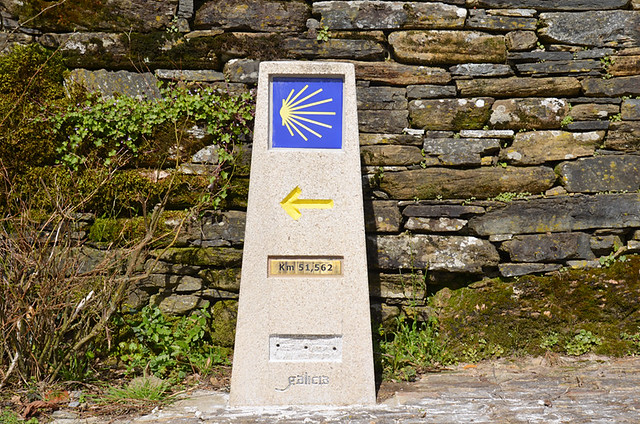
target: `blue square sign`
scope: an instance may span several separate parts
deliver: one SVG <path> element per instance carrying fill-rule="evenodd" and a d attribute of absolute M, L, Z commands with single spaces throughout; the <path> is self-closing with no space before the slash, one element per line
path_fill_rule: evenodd
<path fill-rule="evenodd" d="M 338 78 L 278 77 L 274 77 L 271 84 L 271 148 L 280 148 L 342 149 L 343 116 L 343 80 Z"/>

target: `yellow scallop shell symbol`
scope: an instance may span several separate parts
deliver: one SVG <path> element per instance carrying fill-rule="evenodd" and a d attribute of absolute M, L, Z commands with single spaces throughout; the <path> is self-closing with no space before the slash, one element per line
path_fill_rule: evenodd
<path fill-rule="evenodd" d="M 332 126 L 322 122 L 305 117 L 304 115 L 310 116 L 311 115 L 319 116 L 324 115 L 335 115 L 337 112 L 323 111 L 305 111 L 304 109 L 323 104 L 333 102 L 332 98 L 304 103 L 320 93 L 324 90 L 319 89 L 299 100 L 297 100 L 305 91 L 309 87 L 306 85 L 294 95 L 295 89 L 292 89 L 287 98 L 282 100 L 282 106 L 279 112 L 282 121 L 282 125 L 286 127 L 291 135 L 294 136 L 294 131 L 307 142 L 308 139 L 302 131 L 303 130 L 321 139 L 322 135 L 304 123 L 332 129 Z"/>

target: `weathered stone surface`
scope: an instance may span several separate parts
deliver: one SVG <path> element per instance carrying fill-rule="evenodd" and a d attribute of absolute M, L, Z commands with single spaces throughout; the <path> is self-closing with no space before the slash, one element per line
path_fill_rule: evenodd
<path fill-rule="evenodd" d="M 203 217 L 197 230 L 200 236 L 199 240 L 194 241 L 194 244 L 204 247 L 209 247 L 225 245 L 239 245 L 243 243 L 246 218 L 246 212 L 231 210 L 230 211 L 218 212 Z M 219 244 L 224 241 L 228 244 Z"/>
<path fill-rule="evenodd" d="M 628 77 L 621 77 L 608 79 L 596 78 L 586 78 L 582 81 L 582 85 L 585 95 L 590 96 L 602 96 L 617 97 L 634 95 L 635 96 L 640 95 L 640 76 L 630 76 Z"/>
<path fill-rule="evenodd" d="M 481 273 L 483 268 L 497 266 L 499 259 L 498 252 L 490 242 L 473 237 L 451 236 L 417 235 L 410 236 L 404 235 L 397 236 L 379 236 L 375 238 L 373 243 L 376 247 L 377 252 L 371 252 L 374 256 L 369 260 L 380 269 L 396 269 L 400 268 L 437 270 L 453 272 Z"/>
<path fill-rule="evenodd" d="M 409 116 L 414 127 L 418 127 L 430 130 L 447 130 L 478 129 L 483 127 L 488 121 L 493 102 L 493 98 L 472 98 L 470 99 L 450 99 L 428 100 L 413 100 L 409 102 Z"/>
<path fill-rule="evenodd" d="M 591 131 L 606 130 L 610 127 L 610 123 L 607 119 L 603 121 L 578 121 L 567 124 L 565 128 L 570 131 Z"/>
<path fill-rule="evenodd" d="M 196 309 L 208 306 L 209 302 L 202 299 L 199 296 L 190 294 L 182 295 L 175 294 L 159 300 L 156 296 L 152 296 L 152 303 L 155 299 L 160 301 L 157 305 L 161 312 L 168 315 L 183 315 Z"/>
<path fill-rule="evenodd" d="M 330 39 L 327 41 L 321 42 L 314 39 L 297 38 L 286 38 L 283 43 L 283 47 L 293 58 L 316 59 L 320 58 L 325 59 L 331 58 L 336 59 L 375 60 L 384 60 L 385 54 L 385 49 L 383 45 L 376 41 L 364 39 Z"/>
<path fill-rule="evenodd" d="M 402 133 L 404 128 L 408 127 L 408 112 L 405 110 L 393 110 L 389 111 L 381 110 L 358 110 L 358 117 L 359 131 L 367 133 Z"/>
<path fill-rule="evenodd" d="M 612 57 L 613 63 L 607 67 L 607 71 L 610 75 L 618 77 L 621 76 L 625 76 L 640 75 L 640 55 L 632 55 L 630 56 L 616 56 Z"/>
<path fill-rule="evenodd" d="M 505 39 L 506 44 L 508 51 L 525 51 L 533 49 L 535 47 L 538 40 L 536 33 L 533 31 L 514 31 L 506 34 Z"/>
<path fill-rule="evenodd" d="M 59 51 L 66 59 L 68 66 L 92 69 L 110 68 L 109 64 L 116 67 L 123 66 L 127 60 L 127 47 L 122 39 L 120 34 L 96 33 L 57 34 L 49 33 L 43 35 L 40 39 L 41 44 L 52 49 L 59 49 Z"/>
<path fill-rule="evenodd" d="M 533 263 L 501 263 L 499 267 L 500 274 L 504 277 L 514 277 L 531 274 L 544 273 L 555 271 L 560 269 L 563 266 L 559 264 Z"/>
<path fill-rule="evenodd" d="M 395 199 L 412 199 L 416 197 L 422 199 L 431 199 L 441 196 L 445 198 L 489 198 L 505 192 L 520 192 L 539 193 L 551 188 L 557 177 L 550 167 L 529 167 L 525 168 L 515 167 L 484 167 L 474 169 L 462 170 L 446 168 L 430 168 L 397 172 L 385 172 L 379 187 Z"/>
<path fill-rule="evenodd" d="M 16 45 L 27 45 L 33 42 L 33 36 L 27 34 L 15 33 L 0 32 L 0 54 L 4 54 L 8 52 Z"/>
<path fill-rule="evenodd" d="M 574 13 L 540 13 L 540 21 L 541 27 L 538 31 L 539 36 L 547 42 L 585 46 L 637 46 L 640 42 L 640 13 L 633 11 L 606 11 L 599 10 Z"/>
<path fill-rule="evenodd" d="M 237 317 L 238 302 L 234 300 L 224 300 L 215 303 L 211 310 L 212 321 L 211 324 L 211 342 L 216 345 L 232 347 L 235 340 L 235 332 Z"/>
<path fill-rule="evenodd" d="M 516 134 L 512 145 L 502 150 L 500 154 L 500 159 L 515 165 L 536 165 L 551 161 L 568 160 L 586 156 L 592 156 L 597 148 L 601 145 L 605 132 L 574 133 L 563 131 L 536 131 Z"/>
<path fill-rule="evenodd" d="M 364 205 L 365 223 L 365 229 L 369 232 L 386 233 L 399 232 L 402 222 L 402 216 L 399 209 L 397 201 L 381 201 L 376 200 L 372 201 L 365 201 Z"/>
<path fill-rule="evenodd" d="M 94 71 L 90 71 L 83 69 L 75 69 L 70 72 L 66 78 L 66 84 L 77 84 L 85 89 L 89 92 L 102 94 L 102 97 L 109 98 L 117 94 L 130 96 L 140 99 L 149 98 L 147 99 L 160 98 L 160 92 L 158 88 L 158 81 L 152 73 L 135 73 L 126 71 L 110 72 L 104 70 Z"/>
<path fill-rule="evenodd" d="M 423 273 L 420 270 L 415 272 L 409 272 L 397 274 L 380 274 L 378 278 L 372 278 L 369 287 L 371 297 L 386 299 L 386 303 L 399 304 L 424 304 L 427 294 L 427 286 L 425 282 Z"/>
<path fill-rule="evenodd" d="M 383 166 L 412 165 L 419 164 L 423 159 L 420 147 L 413 146 L 391 145 L 376 145 L 372 146 L 361 146 L 361 155 L 362 163 L 367 166 Z"/>
<path fill-rule="evenodd" d="M 531 62 L 562 61 L 568 61 L 574 59 L 572 52 L 560 51 L 552 51 L 536 50 L 534 51 L 508 53 L 508 61 L 514 63 Z"/>
<path fill-rule="evenodd" d="M 589 59 L 585 59 L 583 60 L 555 61 L 538 63 L 519 63 L 515 65 L 518 72 L 522 75 L 535 75 L 572 74 L 596 74 L 602 71 L 603 69 L 601 62 L 597 60 Z"/>
<path fill-rule="evenodd" d="M 399 61 L 414 64 L 452 64 L 473 62 L 480 63 L 503 63 L 506 58 L 506 48 L 504 36 L 490 35 L 482 32 L 466 31 L 452 31 L 442 30 L 440 31 L 398 31 L 389 35 L 389 42 L 393 48 L 395 54 Z"/>
<path fill-rule="evenodd" d="M 217 1 L 207 1 L 196 11 L 194 23 L 194 27 L 198 29 L 223 28 L 229 30 L 248 30 L 270 32 L 304 31 L 306 27 L 306 22 L 310 15 L 310 8 L 305 2 L 293 0 L 285 2 L 266 0 L 233 0 Z"/>
<path fill-rule="evenodd" d="M 578 195 L 572 196 L 559 196 L 551 198 L 543 198 L 507 203 L 503 207 L 487 211 L 486 215 L 470 218 L 468 226 L 473 232 L 480 235 L 501 234 L 518 234 L 575 231 L 599 228 L 617 228 L 636 227 L 640 226 L 640 193 L 629 194 L 585 196 Z"/>
<path fill-rule="evenodd" d="M 179 81 L 209 82 L 214 82 L 225 81 L 225 75 L 221 72 L 210 70 L 184 70 L 162 69 L 156 69 L 155 76 L 160 79 Z"/>
<path fill-rule="evenodd" d="M 400 134 L 374 134 L 362 133 L 360 136 L 360 146 L 386 145 L 390 144 L 405 145 L 422 146 L 423 142 L 423 139 L 421 135 Z"/>
<path fill-rule="evenodd" d="M 456 232 L 461 230 L 466 225 L 467 221 L 459 218 L 449 218 L 445 217 L 437 218 L 432 218 L 410 217 L 405 224 L 404 227 L 409 230 L 413 231 L 440 232 Z"/>
<path fill-rule="evenodd" d="M 162 30 L 171 28 L 178 5 L 179 0 L 161 0 L 150 2 L 143 0 L 119 0 L 94 2 L 72 1 L 62 2 L 52 5 L 49 1 L 37 0 L 26 4 L 20 1 L 4 1 L 0 4 L 21 22 L 28 22 L 29 26 L 45 32 L 50 32 L 102 31 L 125 32 L 144 32 Z"/>
<path fill-rule="evenodd" d="M 240 283 L 240 268 L 212 269 L 201 269 L 197 274 L 202 280 L 206 288 L 222 290 L 235 293 L 239 293 Z"/>
<path fill-rule="evenodd" d="M 485 209 L 479 206 L 463 205 L 423 204 L 407 205 L 403 211 L 403 215 L 409 217 L 440 217 L 457 218 L 470 216 L 484 213 Z"/>
<path fill-rule="evenodd" d="M 459 95 L 467 97 L 472 96 L 510 97 L 561 96 L 574 96 L 579 95 L 581 88 L 580 81 L 574 77 L 540 78 L 530 78 L 513 77 L 497 79 L 491 78 L 467 80 L 459 80 L 455 82 L 459 92 Z"/>
<path fill-rule="evenodd" d="M 604 147 L 608 149 L 631 152 L 636 152 L 640 151 L 640 122 L 633 121 L 612 122 L 610 125 L 608 135 L 605 141 Z"/>
<path fill-rule="evenodd" d="M 407 88 L 407 98 L 410 99 L 441 98 L 450 97 L 455 97 L 456 93 L 456 86 L 425 85 L 408 85 Z"/>
<path fill-rule="evenodd" d="M 480 77 L 512 76 L 514 73 L 512 69 L 509 65 L 499 64 L 488 64 L 484 63 L 478 64 L 469 63 L 467 64 L 462 64 L 451 67 L 450 70 L 451 74 L 455 76 Z"/>
<path fill-rule="evenodd" d="M 502 31 L 523 30 L 529 30 L 534 31 L 536 28 L 536 18 L 530 17 L 497 15 L 489 11 L 482 9 L 471 9 L 469 18 L 466 21 L 465 27 L 469 29 L 476 30 Z"/>
<path fill-rule="evenodd" d="M 358 87 L 356 92 L 357 98 L 357 106 L 359 110 L 399 110 L 407 108 L 406 89 L 397 87 Z"/>
<path fill-rule="evenodd" d="M 373 82 L 380 82 L 395 85 L 426 84 L 446 84 L 451 81 L 451 75 L 445 70 L 441 68 L 437 68 L 421 66 L 413 66 L 390 62 L 352 62 L 354 63 L 356 74 L 356 78 Z"/>
<path fill-rule="evenodd" d="M 232 59 L 225 64 L 224 69 L 224 75 L 231 83 L 238 83 L 253 84 L 257 83 L 260 62 L 256 60 L 244 59 Z"/>
<path fill-rule="evenodd" d="M 200 290 L 202 287 L 202 279 L 189 275 L 161 274 L 157 273 L 155 274 L 151 274 L 147 277 L 143 279 L 138 283 L 138 287 L 149 289 L 149 288 L 160 289 L 168 288 L 183 292 Z M 176 289 L 180 286 L 180 290 Z"/>
<path fill-rule="evenodd" d="M 590 237 L 588 233 L 558 233 L 534 235 L 519 235 L 510 240 L 506 241 L 501 245 L 501 249 L 509 254 L 512 261 L 517 262 L 543 262 L 556 261 L 570 259 L 593 259 L 594 255 L 590 249 Z"/>
<path fill-rule="evenodd" d="M 586 158 L 571 162 L 564 162 L 558 165 L 557 171 L 565 188 L 568 192 L 575 192 L 594 193 L 606 191 L 637 191 L 640 187 L 640 156 L 630 155 L 620 156 L 614 155 Z"/>
<path fill-rule="evenodd" d="M 155 250 L 150 253 L 154 256 L 158 257 L 162 260 L 167 262 L 192 265 L 201 266 L 236 267 L 240 265 L 242 254 L 242 250 L 233 248 L 215 247 L 205 247 L 201 248 L 172 248 Z"/>
<path fill-rule="evenodd" d="M 321 14 L 323 23 L 333 30 L 408 29 L 433 29 L 460 28 L 464 26 L 467 10 L 451 5 L 439 3 L 397 2 L 375 1 L 332 1 L 314 2 L 313 7 L 314 15 Z"/>
<path fill-rule="evenodd" d="M 621 108 L 621 115 L 623 120 L 640 120 L 640 99 L 627 99 L 622 102 Z"/>
<path fill-rule="evenodd" d="M 509 139 L 513 138 L 515 132 L 512 130 L 486 130 L 460 130 L 460 137 L 471 138 L 488 138 Z"/>
<path fill-rule="evenodd" d="M 426 156 L 433 157 L 438 159 L 439 164 L 449 166 L 480 166 L 482 157 L 496 153 L 500 150 L 500 141 L 496 139 L 432 138 L 426 138 L 424 143 L 423 150 Z"/>
<path fill-rule="evenodd" d="M 489 121 L 492 126 L 496 128 L 523 129 L 549 129 L 560 128 L 561 122 L 569 111 L 569 105 L 565 100 L 556 98 L 528 98 L 522 99 L 496 100 L 493 105 L 491 116 Z"/>
<path fill-rule="evenodd" d="M 629 0 L 566 0 L 562 1 L 544 0 L 479 0 L 474 4 L 480 7 L 495 8 L 534 8 L 538 10 L 590 10 L 617 9 L 625 7 Z"/>
<path fill-rule="evenodd" d="M 579 104 L 572 107 L 569 114 L 574 120 L 583 121 L 603 119 L 607 119 L 611 116 L 620 112 L 620 108 L 618 105 L 608 104 L 587 103 L 585 104 Z"/>
<path fill-rule="evenodd" d="M 596 256 L 600 256 L 607 255 L 624 245 L 620 236 L 611 234 L 607 235 L 596 235 L 598 234 L 591 236 L 590 241 L 590 247 L 593 252 Z"/>

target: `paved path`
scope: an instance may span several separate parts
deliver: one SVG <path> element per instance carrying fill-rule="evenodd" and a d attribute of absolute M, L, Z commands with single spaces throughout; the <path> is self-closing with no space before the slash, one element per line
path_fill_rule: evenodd
<path fill-rule="evenodd" d="M 427 375 L 417 382 L 398 384 L 386 383 L 380 393 L 387 398 L 370 407 L 330 408 L 326 407 L 246 408 L 232 408 L 227 406 L 228 394 L 220 392 L 197 391 L 169 406 L 145 416 L 110 422 L 121 424 L 205 424 L 284 423 L 487 423 L 640 423 L 640 357 L 623 359 L 590 357 L 586 358 L 559 358 L 552 364 L 542 358 L 532 358 L 491 361 L 472 366 L 461 365 L 447 371 Z M 83 420 L 57 418 L 54 424 L 78 424 L 106 422 L 94 419 Z"/>

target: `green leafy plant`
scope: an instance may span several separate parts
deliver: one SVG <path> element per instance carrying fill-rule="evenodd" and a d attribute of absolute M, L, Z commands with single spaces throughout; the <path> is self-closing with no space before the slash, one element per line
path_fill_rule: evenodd
<path fill-rule="evenodd" d="M 603 77 L 603 79 L 609 79 L 613 77 L 613 76 L 609 71 L 611 67 L 611 66 L 615 64 L 615 58 L 611 56 L 608 55 L 601 58 L 600 57 L 600 61 L 606 73 Z"/>
<path fill-rule="evenodd" d="M 618 122 L 622 120 L 622 115 L 623 114 L 619 113 L 617 114 L 616 114 L 609 116 L 609 121 L 612 122 Z"/>
<path fill-rule="evenodd" d="M 637 332 L 633 334 L 625 333 L 627 332 L 622 332 L 620 335 L 621 340 L 625 341 L 630 342 L 633 347 L 629 352 L 630 355 L 636 355 L 640 354 L 640 332 Z"/>
<path fill-rule="evenodd" d="M 153 376 L 145 376 L 135 378 L 129 382 L 125 387 L 109 387 L 105 395 L 102 400 L 109 403 L 132 404 L 157 404 L 167 399 L 169 395 L 171 385 L 170 381 L 166 381 Z"/>
<path fill-rule="evenodd" d="M 527 192 L 518 193 L 512 192 L 503 192 L 494 197 L 489 199 L 489 200 L 505 202 L 510 202 L 517 199 L 524 199 L 531 195 L 531 193 Z"/>
<path fill-rule="evenodd" d="M 133 337 L 127 338 L 119 342 L 116 354 L 125 364 L 129 373 L 135 373 L 148 368 L 153 374 L 159 376 L 176 375 L 181 378 L 188 372 L 207 372 L 215 365 L 229 365 L 229 349 L 212 345 L 207 339 L 211 316 L 206 309 L 202 309 L 190 315 L 171 319 L 166 317 L 156 306 L 148 305 L 143 308 L 139 315 L 125 318 L 124 324 L 130 326 Z"/>
<path fill-rule="evenodd" d="M 327 42 L 329 39 L 329 27 L 325 25 L 323 25 L 317 30 L 316 40 L 322 42 Z"/>
<path fill-rule="evenodd" d="M 543 349 L 547 350 L 551 350 L 559 344 L 560 340 L 560 335 L 556 332 L 550 332 L 549 334 L 542 338 L 542 340 L 539 346 Z"/>
<path fill-rule="evenodd" d="M 596 336 L 590 331 L 585 330 L 581 329 L 578 333 L 565 344 L 565 350 L 568 355 L 577 356 L 587 353 L 594 349 L 597 345 L 598 346 L 602 344 L 601 338 Z"/>
<path fill-rule="evenodd" d="M 574 118 L 571 115 L 567 115 L 562 119 L 561 124 L 562 127 L 565 127 L 570 124 L 574 122 Z"/>
<path fill-rule="evenodd" d="M 403 314 L 396 319 L 396 329 L 387 334 L 381 327 L 380 332 L 381 337 L 380 346 L 384 378 L 412 381 L 418 373 L 427 369 L 451 363 L 453 360 L 446 350 L 444 343 L 439 337 L 437 320 L 431 316 L 427 322 L 419 322 L 415 320 L 409 320 Z"/>
<path fill-rule="evenodd" d="M 6 409 L 0 409 L 0 423 L 5 424 L 38 424 L 39 420 L 34 417 L 28 420 L 24 420 L 16 413 L 10 410 Z"/>

